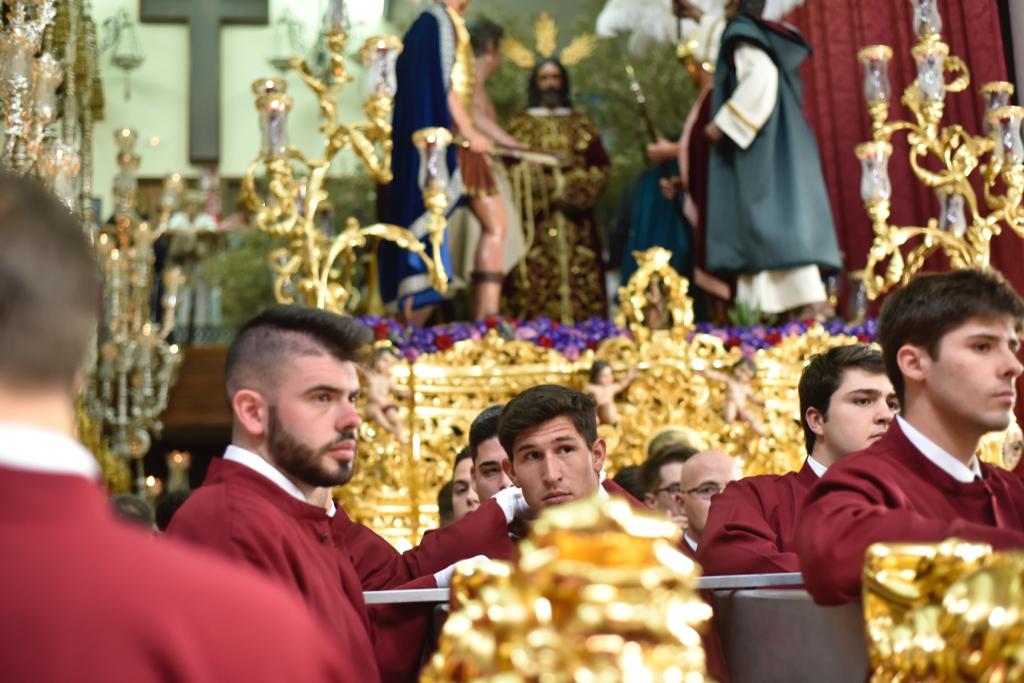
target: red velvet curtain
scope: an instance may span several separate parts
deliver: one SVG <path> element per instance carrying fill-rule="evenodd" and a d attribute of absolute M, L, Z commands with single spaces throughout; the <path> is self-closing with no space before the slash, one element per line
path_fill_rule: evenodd
<path fill-rule="evenodd" d="M 895 50 L 889 73 L 895 101 L 917 74 L 910 50 L 915 41 L 912 26 L 912 3 L 908 0 L 808 0 L 787 17 L 804 35 L 816 50 L 801 71 L 805 89 L 805 109 L 817 136 L 838 237 L 848 271 L 862 268 L 872 239 L 872 231 L 859 194 L 860 167 L 852 151 L 857 144 L 870 139 L 870 124 L 862 94 L 862 72 L 855 53 L 865 45 L 885 43 Z M 1008 79 L 997 3 L 993 0 L 938 0 L 943 20 L 943 38 L 950 46 L 951 54 L 961 57 L 970 70 L 971 84 L 965 92 L 947 95 L 944 125 L 955 121 L 977 135 L 981 130 L 983 106 L 977 87 L 984 82 Z M 893 222 L 902 225 L 921 225 L 939 213 L 935 194 L 919 183 L 912 173 L 906 153 L 905 136 L 897 136 L 889 168 L 893 186 Z M 1018 292 L 1024 293 L 1024 241 L 1006 227 L 992 243 L 992 264 L 1013 283 Z M 908 112 L 897 102 L 890 112 L 892 117 L 909 118 Z M 932 258 L 928 267 L 938 270 L 947 267 L 944 259 Z M 1017 419 L 1024 424 L 1024 401 L 1017 402 Z M 1024 376 L 1018 382 L 1018 395 L 1024 395 Z M 1024 477 L 1024 462 L 1019 469 Z"/>
<path fill-rule="evenodd" d="M 833 210 L 839 244 L 848 270 L 863 268 L 873 234 L 859 194 L 860 167 L 853 153 L 856 144 L 870 139 L 870 125 L 862 93 L 862 71 L 855 55 L 862 46 L 885 43 L 895 50 L 890 71 L 894 100 L 898 100 L 904 88 L 917 76 L 910 49 L 915 43 L 912 25 L 912 3 L 908 0 L 808 0 L 785 19 L 796 26 L 815 49 L 801 71 L 805 89 L 805 109 L 816 133 Z M 943 124 L 960 123 L 971 133 L 980 134 L 983 106 L 977 87 L 984 82 L 1007 79 L 997 3 L 992 0 L 938 0 L 943 20 L 943 40 L 949 44 L 951 53 L 966 61 L 972 80 L 966 92 L 947 95 Z M 893 186 L 892 222 L 902 225 L 923 225 L 928 218 L 938 216 L 938 202 L 933 192 L 919 183 L 910 169 L 904 135 L 897 135 L 889 168 Z M 1019 292 L 1024 292 L 1024 241 L 1007 228 L 993 243 L 991 263 L 1012 281 Z M 892 106 L 890 117 L 909 118 L 909 114 L 898 102 Z M 929 265 L 934 269 L 946 268 L 945 260 L 936 258 Z"/>

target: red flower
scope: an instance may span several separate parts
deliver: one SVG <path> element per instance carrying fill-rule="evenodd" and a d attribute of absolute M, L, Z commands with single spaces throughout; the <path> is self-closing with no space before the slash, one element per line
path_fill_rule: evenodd
<path fill-rule="evenodd" d="M 561 325 L 558 321 L 552 321 L 552 329 L 558 329 Z"/>
<path fill-rule="evenodd" d="M 538 343 L 541 347 L 546 348 L 552 348 L 554 344 L 553 340 L 550 336 L 545 335 L 538 337 Z"/>
<path fill-rule="evenodd" d="M 731 336 L 725 341 L 724 345 L 726 349 L 731 349 L 740 346 L 742 342 L 741 338 L 737 336 Z"/>
<path fill-rule="evenodd" d="M 588 341 L 587 344 L 587 348 L 592 350 L 596 350 L 598 345 L 597 342 L 593 341 Z"/>
<path fill-rule="evenodd" d="M 773 345 L 779 344 L 782 340 L 782 336 L 780 332 L 776 330 L 774 330 L 765 335 L 765 341 L 770 344 Z"/>
<path fill-rule="evenodd" d="M 866 334 L 862 333 L 857 335 L 858 341 L 865 344 L 870 344 L 872 339 Z"/>
<path fill-rule="evenodd" d="M 389 330 L 388 326 L 386 322 L 379 322 L 374 326 L 375 340 L 379 341 L 387 339 Z"/>
<path fill-rule="evenodd" d="M 435 344 L 439 351 L 444 351 L 450 349 L 454 343 L 454 339 L 451 334 L 441 333 L 435 339 Z"/>
<path fill-rule="evenodd" d="M 492 329 L 496 327 L 499 323 L 499 318 L 491 316 L 484 319 L 485 324 L 488 329 Z"/>

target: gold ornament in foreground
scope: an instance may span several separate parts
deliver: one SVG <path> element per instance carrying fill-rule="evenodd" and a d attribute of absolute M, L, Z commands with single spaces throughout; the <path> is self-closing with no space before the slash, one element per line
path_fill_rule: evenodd
<path fill-rule="evenodd" d="M 577 681 L 653 680 L 698 683 L 711 680 L 705 674 L 705 657 L 700 637 L 712 610 L 696 593 L 697 565 L 677 550 L 681 530 L 667 520 L 634 510 L 624 499 L 596 497 L 547 509 L 535 523 L 528 539 L 521 544 L 521 558 L 514 564 L 492 561 L 463 563 L 456 570 L 452 586 L 452 612 L 443 629 L 436 653 L 422 675 L 421 682 L 464 681 L 571 683 Z"/>
<path fill-rule="evenodd" d="M 991 546 L 949 539 L 939 544 L 875 544 L 868 549 L 864 570 L 864 610 L 873 683 L 900 683 L 912 681 L 981 681 L 992 683 L 1024 680 L 1024 554 L 1016 552 L 993 553 Z"/>

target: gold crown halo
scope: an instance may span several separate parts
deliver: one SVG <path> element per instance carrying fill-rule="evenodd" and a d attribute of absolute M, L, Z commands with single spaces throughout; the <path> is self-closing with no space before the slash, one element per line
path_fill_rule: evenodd
<path fill-rule="evenodd" d="M 556 55 L 558 29 L 555 21 L 548 12 L 541 12 L 534 22 L 534 30 L 536 54 L 517 39 L 509 37 L 502 41 L 502 51 L 505 57 L 523 69 L 531 69 L 538 63 L 538 54 L 541 59 L 557 58 L 564 66 L 572 66 L 581 62 L 590 56 L 596 48 L 598 37 L 593 34 L 582 34 L 573 38 L 567 47 L 561 51 L 560 55 Z"/>

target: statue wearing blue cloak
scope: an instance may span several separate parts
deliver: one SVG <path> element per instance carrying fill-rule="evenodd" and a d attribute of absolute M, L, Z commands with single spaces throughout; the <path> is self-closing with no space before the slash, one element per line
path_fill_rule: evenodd
<path fill-rule="evenodd" d="M 451 71 L 455 60 L 456 38 L 453 23 L 442 3 L 432 3 L 415 21 L 403 38 L 404 48 L 396 63 L 397 89 L 394 104 L 392 139 L 393 143 L 392 164 L 394 175 L 392 182 L 383 189 L 380 218 L 383 222 L 406 227 L 427 245 L 428 240 L 426 212 L 419 183 L 419 154 L 412 142 L 413 132 L 426 127 L 452 128 L 447 95 L 451 87 Z M 413 309 L 438 304 L 444 297 L 432 287 L 422 257 L 383 240 L 377 253 L 381 296 L 389 310 L 403 310 L 411 297 Z M 449 179 L 447 191 L 449 216 L 463 200 L 463 184 L 457 164 L 455 149 L 450 147 L 447 156 Z M 452 268 L 446 235 L 442 251 L 442 262 L 446 273 L 451 274 Z"/>

